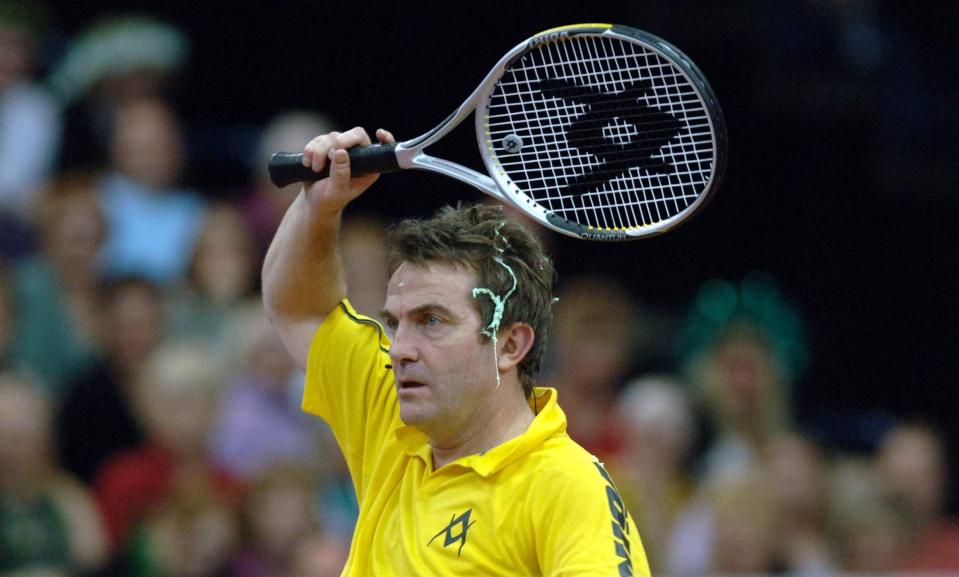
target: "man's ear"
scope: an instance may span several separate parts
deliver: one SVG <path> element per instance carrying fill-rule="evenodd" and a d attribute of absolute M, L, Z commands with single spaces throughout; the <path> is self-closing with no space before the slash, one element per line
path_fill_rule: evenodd
<path fill-rule="evenodd" d="M 535 336 L 533 328 L 526 323 L 516 322 L 506 330 L 502 331 L 498 339 L 498 367 L 500 371 L 505 372 L 520 364 L 534 344 Z"/>

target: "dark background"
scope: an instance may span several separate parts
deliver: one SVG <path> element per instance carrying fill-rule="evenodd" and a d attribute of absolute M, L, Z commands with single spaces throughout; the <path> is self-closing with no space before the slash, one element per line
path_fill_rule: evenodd
<path fill-rule="evenodd" d="M 647 304 L 681 312 L 706 278 L 739 278 L 753 269 L 771 273 L 808 322 L 812 364 L 795 389 L 799 420 L 847 448 L 866 448 L 887 416 L 918 417 L 938 423 L 952 440 L 959 437 L 954 390 L 959 372 L 958 255 L 959 115 L 957 11 L 934 10 L 934 4 L 830 0 L 740 1 L 587 1 L 365 2 L 285 0 L 244 3 L 202 2 L 68 2 L 51 2 L 64 40 L 100 15 L 138 11 L 181 25 L 192 41 L 192 57 L 178 84 L 177 103 L 190 130 L 193 184 L 222 197 L 241 187 L 256 128 L 286 108 L 309 108 L 326 112 L 344 126 L 389 127 L 401 141 L 426 131 L 459 105 L 507 49 L 538 31 L 575 22 L 616 22 L 649 31 L 677 45 L 696 62 L 713 85 L 727 116 L 731 153 L 725 184 L 707 209 L 682 228 L 661 237 L 624 244 L 591 243 L 554 237 L 560 278 L 582 272 L 604 272 L 624 279 Z M 387 176 L 356 208 L 395 217 L 428 214 L 445 203 L 480 198 L 478 193 L 447 179 L 423 172 Z M 430 152 L 479 167 L 469 122 Z"/>

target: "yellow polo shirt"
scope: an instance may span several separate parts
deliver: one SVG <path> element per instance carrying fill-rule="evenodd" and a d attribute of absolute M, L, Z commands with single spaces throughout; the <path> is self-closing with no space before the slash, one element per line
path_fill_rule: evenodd
<path fill-rule="evenodd" d="M 346 459 L 361 507 L 344 575 L 355 576 L 615 576 L 650 575 L 646 559 L 635 525 L 601 463 L 568 437 L 565 418 L 553 389 L 536 388 L 531 405 L 537 414 L 527 432 L 481 454 L 464 457 L 433 471 L 431 447 L 425 434 L 402 423 L 388 354 L 389 340 L 378 322 L 358 314 L 345 299 L 325 320 L 314 337 L 309 356 L 303 409 L 328 422 Z"/>

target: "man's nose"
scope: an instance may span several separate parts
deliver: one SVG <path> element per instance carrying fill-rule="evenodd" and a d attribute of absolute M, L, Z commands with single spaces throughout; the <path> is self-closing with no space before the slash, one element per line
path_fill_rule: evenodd
<path fill-rule="evenodd" d="M 412 331 L 401 322 L 392 335 L 390 351 L 390 357 L 393 365 L 397 365 L 418 360 L 418 352 Z"/>

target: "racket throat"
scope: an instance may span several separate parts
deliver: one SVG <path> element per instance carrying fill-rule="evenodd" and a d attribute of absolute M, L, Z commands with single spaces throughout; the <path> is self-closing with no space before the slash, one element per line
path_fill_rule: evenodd
<path fill-rule="evenodd" d="M 470 185 L 484 193 L 492 196 L 499 200 L 506 202 L 511 202 L 504 197 L 495 181 L 488 176 L 471 169 L 446 160 L 428 155 L 421 150 L 405 148 L 403 144 L 398 144 L 395 150 L 396 157 L 399 167 L 403 169 L 414 169 L 430 171 L 454 178 Z"/>

